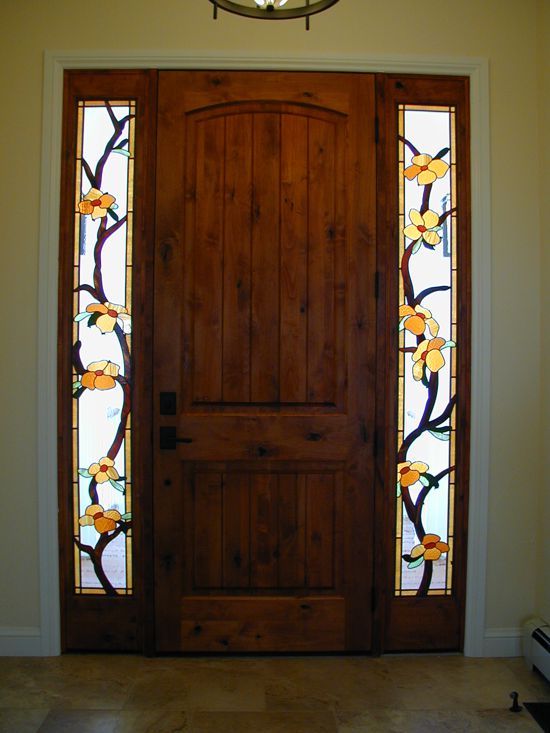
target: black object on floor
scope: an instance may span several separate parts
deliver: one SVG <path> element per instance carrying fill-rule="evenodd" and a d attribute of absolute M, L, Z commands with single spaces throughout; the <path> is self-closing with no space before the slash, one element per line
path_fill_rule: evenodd
<path fill-rule="evenodd" d="M 525 702 L 524 705 L 541 728 L 546 733 L 550 733 L 550 702 Z"/>
<path fill-rule="evenodd" d="M 514 691 L 510 693 L 510 697 L 512 698 L 513 702 L 511 708 L 510 706 L 510 711 L 513 712 L 521 712 L 522 708 L 522 707 L 518 702 L 518 696 L 519 698 L 518 692 Z"/>

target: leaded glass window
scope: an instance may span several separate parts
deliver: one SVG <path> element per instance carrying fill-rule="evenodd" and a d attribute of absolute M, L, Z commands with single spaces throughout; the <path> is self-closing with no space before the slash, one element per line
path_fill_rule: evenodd
<path fill-rule="evenodd" d="M 74 229 L 73 368 L 73 477 L 74 587 L 76 593 L 131 594 L 133 585 L 132 564 L 131 382 L 132 378 L 131 345 L 133 182 L 135 104 L 131 101 L 80 101 L 78 109 Z"/>
<path fill-rule="evenodd" d="M 451 594 L 454 523 L 455 420 L 457 331 L 457 256 L 455 111 L 454 107 L 399 105 L 399 221 L 400 243 L 399 266 L 399 332 L 397 478 L 396 555 L 395 595 Z"/>

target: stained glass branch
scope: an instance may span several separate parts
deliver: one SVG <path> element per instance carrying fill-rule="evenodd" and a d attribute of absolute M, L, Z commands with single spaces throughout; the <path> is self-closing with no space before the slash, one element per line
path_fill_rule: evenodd
<path fill-rule="evenodd" d="M 83 157 L 81 160 L 82 166 L 90 183 L 90 186 L 94 188 L 99 188 L 97 180 L 90 167 L 86 160 Z"/>
<path fill-rule="evenodd" d="M 127 420 L 131 409 L 131 402 L 130 385 L 127 383 L 123 385 L 124 399 L 123 406 L 121 412 L 121 419 L 113 442 L 106 455 L 113 460 L 116 458 L 123 442 L 125 433 Z"/>
<path fill-rule="evenodd" d="M 428 595 L 428 591 L 430 587 L 432 579 L 433 573 L 433 560 L 426 560 L 424 563 L 423 576 L 417 592 L 417 597 L 424 597 Z"/>
<path fill-rule="evenodd" d="M 105 105 L 111 120 L 114 128 L 114 132 L 106 146 L 103 154 L 96 165 L 95 178 L 97 184 L 96 188 L 101 189 L 104 167 L 117 142 L 122 134 L 126 124 L 134 115 L 127 115 L 120 120 L 117 119 L 113 112 L 111 107 L 107 101 Z"/>
<path fill-rule="evenodd" d="M 129 528 L 129 524 L 125 522 L 121 522 L 118 527 L 109 534 L 106 533 L 101 535 L 95 547 L 82 543 L 76 536 L 74 539 L 76 546 L 90 557 L 95 573 L 107 596 L 115 596 L 119 594 L 109 580 L 102 565 L 102 556 L 107 546 L 123 532 L 126 533 Z"/>
<path fill-rule="evenodd" d="M 103 287 L 103 282 L 101 266 L 101 259 L 104 246 L 108 239 L 127 222 L 127 214 L 109 228 L 106 227 L 106 217 L 103 217 L 98 231 L 98 236 L 94 251 L 94 259 L 95 265 L 93 277 L 95 290 L 97 293 L 101 302 L 105 302 L 108 300 Z"/>
<path fill-rule="evenodd" d="M 398 136 L 399 140 L 405 144 L 413 154 L 414 155 L 419 155 L 420 151 L 409 141 L 402 136 Z"/>
<path fill-rule="evenodd" d="M 436 418 L 422 422 L 405 438 L 398 452 L 398 461 L 404 461 L 408 450 L 415 440 L 426 431 L 439 426 L 449 418 L 456 403 L 456 395 L 453 395 L 444 411 Z"/>

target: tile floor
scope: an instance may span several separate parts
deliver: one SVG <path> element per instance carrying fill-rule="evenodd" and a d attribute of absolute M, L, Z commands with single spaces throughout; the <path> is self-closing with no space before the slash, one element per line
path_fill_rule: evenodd
<path fill-rule="evenodd" d="M 466 659 L 458 655 L 440 656 L 335 657 L 235 658 L 146 658 L 134 656 L 69 655 L 58 658 L 0 658 L 0 733 L 276 733 L 436 733 L 480 731 L 541 732 L 526 710 L 516 714 L 509 712 L 511 690 L 518 690 L 521 701 L 550 701 L 550 685 L 541 676 L 528 670 L 522 659 Z"/>

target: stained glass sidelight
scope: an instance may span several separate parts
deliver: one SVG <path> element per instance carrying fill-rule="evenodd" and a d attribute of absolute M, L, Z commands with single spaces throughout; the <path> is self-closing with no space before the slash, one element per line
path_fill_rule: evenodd
<path fill-rule="evenodd" d="M 74 585 L 75 593 L 118 595 L 132 593 L 132 481 L 131 458 L 131 288 L 135 103 L 131 101 L 80 101 L 78 110 L 74 232 L 73 369 L 73 431 L 72 452 L 73 476 Z"/>
<path fill-rule="evenodd" d="M 454 519 L 455 461 L 456 350 L 457 280 L 456 172 L 455 113 L 454 107 L 400 105 L 399 110 L 399 336 L 396 551 L 395 595 L 433 595 L 450 594 L 452 590 L 453 525 Z"/>

